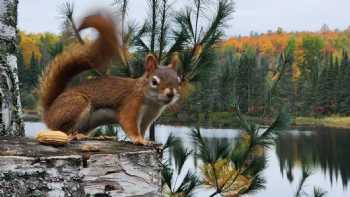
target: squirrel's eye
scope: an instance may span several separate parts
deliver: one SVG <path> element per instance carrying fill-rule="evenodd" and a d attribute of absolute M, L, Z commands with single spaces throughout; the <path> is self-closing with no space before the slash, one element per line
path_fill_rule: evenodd
<path fill-rule="evenodd" d="M 152 81 L 152 85 L 155 86 L 157 86 L 158 85 L 158 81 L 154 79 Z"/>
<path fill-rule="evenodd" d="M 160 81 L 160 79 L 158 77 L 154 76 L 151 82 L 151 86 L 154 87 L 158 86 Z"/>

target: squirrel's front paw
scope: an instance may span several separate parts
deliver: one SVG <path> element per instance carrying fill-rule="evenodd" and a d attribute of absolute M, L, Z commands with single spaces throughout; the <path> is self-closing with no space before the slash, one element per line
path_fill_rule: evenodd
<path fill-rule="evenodd" d="M 135 145 L 147 145 L 145 146 L 150 145 L 154 144 L 154 142 L 146 140 L 140 137 L 138 138 L 133 138 L 132 141 Z"/>
<path fill-rule="evenodd" d="M 77 140 L 75 141 L 87 140 L 88 138 L 88 136 L 84 134 L 76 132 L 73 133 L 68 136 L 69 141 L 72 141 Z"/>

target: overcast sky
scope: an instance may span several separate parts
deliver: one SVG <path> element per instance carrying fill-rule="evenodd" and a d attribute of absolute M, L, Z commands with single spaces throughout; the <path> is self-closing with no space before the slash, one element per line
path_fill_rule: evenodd
<path fill-rule="evenodd" d="M 341 30 L 347 28 L 350 24 L 350 0 L 235 0 L 235 7 L 236 11 L 233 16 L 233 19 L 229 21 L 229 26 L 226 32 L 228 36 L 237 35 L 247 35 L 252 31 L 261 33 L 270 30 L 276 30 L 278 26 L 288 31 L 318 31 L 323 24 L 327 24 L 333 29 L 337 28 Z M 30 32 L 49 32 L 60 33 L 60 25 L 62 21 L 59 16 L 58 7 L 64 0 L 19 0 L 18 25 L 20 29 Z M 76 18 L 89 10 L 99 7 L 109 7 L 114 0 L 70 0 L 75 3 L 76 11 Z M 142 20 L 146 15 L 146 0 L 130 0 L 129 17 L 137 22 Z M 175 8 L 183 7 L 181 6 L 190 0 L 176 0 Z"/>

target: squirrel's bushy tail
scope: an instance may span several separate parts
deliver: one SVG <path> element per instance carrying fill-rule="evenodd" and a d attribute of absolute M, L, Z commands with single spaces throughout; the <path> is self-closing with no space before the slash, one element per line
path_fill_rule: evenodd
<path fill-rule="evenodd" d="M 51 62 L 43 73 L 40 81 L 39 92 L 41 106 L 44 112 L 48 110 L 50 106 L 54 101 L 64 90 L 69 81 L 76 75 L 86 70 L 106 66 L 111 60 L 115 56 L 119 57 L 119 41 L 116 26 L 111 16 L 112 15 L 103 15 L 98 13 L 96 14 L 87 16 L 83 20 L 78 30 L 80 30 L 91 27 L 96 29 L 99 33 L 99 37 L 92 43 L 82 45 L 78 45 L 70 50 L 66 51 L 59 55 Z"/>

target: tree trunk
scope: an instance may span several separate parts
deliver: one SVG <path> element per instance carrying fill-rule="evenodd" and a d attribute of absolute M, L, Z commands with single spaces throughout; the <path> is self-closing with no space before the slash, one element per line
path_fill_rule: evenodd
<path fill-rule="evenodd" d="M 88 196 L 113 197 L 137 197 L 135 196 L 156 197 L 161 196 L 161 165 L 159 161 L 161 160 L 161 147 L 158 145 L 152 146 L 138 146 L 128 143 L 112 141 L 80 141 L 68 144 L 62 147 L 54 147 L 41 145 L 31 139 L 8 137 L 4 137 L 0 139 L 0 197 L 17 196 L 21 197 L 28 196 L 37 196 L 54 197 L 61 196 L 84 197 Z"/>
<path fill-rule="evenodd" d="M 18 0 L 0 0 L 0 136 L 24 136 L 24 132 L 23 123 L 21 115 L 22 115 L 19 88 L 19 84 L 17 68 L 17 60 L 16 56 L 17 44 L 16 28 L 17 22 L 17 8 Z"/>

